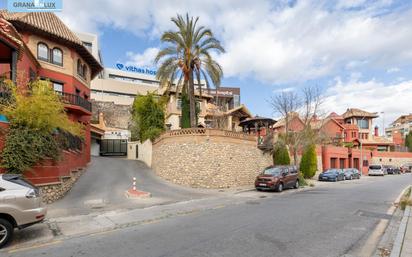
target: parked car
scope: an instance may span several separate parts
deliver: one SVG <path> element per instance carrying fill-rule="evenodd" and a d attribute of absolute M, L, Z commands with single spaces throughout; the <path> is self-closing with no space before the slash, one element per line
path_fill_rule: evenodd
<path fill-rule="evenodd" d="M 375 165 L 370 165 L 368 169 L 368 174 L 369 176 L 376 175 L 384 176 L 385 174 L 385 169 L 383 165 L 379 164 L 373 164 Z"/>
<path fill-rule="evenodd" d="M 23 178 L 19 175 L 11 174 L 0 175 L 0 248 L 7 244 L 11 239 L 15 228 L 22 229 L 32 225 L 43 221 L 47 211 L 46 207 L 42 204 L 42 200 L 39 193 L 39 189 Z"/>
<path fill-rule="evenodd" d="M 359 179 L 360 179 L 360 173 L 357 169 L 351 168 L 347 168 L 342 171 L 344 171 L 344 175 L 346 180 Z"/>
<path fill-rule="evenodd" d="M 329 169 L 319 174 L 318 180 L 321 181 L 335 181 L 333 182 L 344 180 L 345 178 L 345 176 L 343 170 L 339 169 Z"/>
<path fill-rule="evenodd" d="M 387 166 L 386 169 L 386 174 L 399 174 L 401 173 L 400 169 L 394 166 Z"/>
<path fill-rule="evenodd" d="M 255 184 L 255 188 L 260 191 L 261 190 L 274 190 L 280 192 L 287 188 L 298 188 L 299 184 L 298 171 L 296 166 L 292 166 L 288 165 L 289 166 L 271 166 L 266 168 L 260 175 L 256 177 Z"/>
<path fill-rule="evenodd" d="M 405 164 L 401 166 L 401 169 L 402 173 L 410 173 L 412 169 L 411 168 L 412 166 L 408 164 Z"/>

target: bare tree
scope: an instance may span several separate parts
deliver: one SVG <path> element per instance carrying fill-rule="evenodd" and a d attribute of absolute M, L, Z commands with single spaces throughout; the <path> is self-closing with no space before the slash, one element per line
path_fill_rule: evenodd
<path fill-rule="evenodd" d="M 280 114 L 285 121 L 285 132 L 284 136 L 278 138 L 278 140 L 283 140 L 288 147 L 293 157 L 295 166 L 297 163 L 297 155 L 299 150 L 304 148 L 309 145 L 317 142 L 318 138 L 317 131 L 313 130 L 312 125 L 313 121 L 316 121 L 321 115 L 321 107 L 323 100 L 320 89 L 317 87 L 310 86 L 303 89 L 301 95 L 295 92 L 282 92 L 272 97 L 270 102 L 274 112 Z M 299 131 L 292 131 L 289 127 L 292 117 L 298 113 L 299 117 L 303 124 L 303 129 Z"/>
<path fill-rule="evenodd" d="M 289 132 L 289 123 L 291 116 L 292 115 L 297 111 L 300 105 L 300 101 L 298 96 L 296 92 L 292 91 L 286 92 L 287 91 L 282 91 L 282 92 L 276 95 L 271 97 L 270 103 L 272 107 L 274 112 L 280 114 L 285 120 L 285 132 Z M 285 140 L 288 141 L 287 137 Z"/>

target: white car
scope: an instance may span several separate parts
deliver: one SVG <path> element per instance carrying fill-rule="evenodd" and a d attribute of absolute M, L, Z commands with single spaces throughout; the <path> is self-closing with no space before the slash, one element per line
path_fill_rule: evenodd
<path fill-rule="evenodd" d="M 21 229 L 43 221 L 45 217 L 47 210 L 43 203 L 39 193 L 39 189 L 24 179 L 20 175 L 8 174 L 0 175 L 0 248 L 7 244 L 12 237 L 15 228 Z"/>
<path fill-rule="evenodd" d="M 375 165 L 370 165 L 368 171 L 368 175 L 370 176 L 374 175 L 383 176 L 385 175 L 385 169 L 383 165 L 379 164 L 373 164 Z"/>

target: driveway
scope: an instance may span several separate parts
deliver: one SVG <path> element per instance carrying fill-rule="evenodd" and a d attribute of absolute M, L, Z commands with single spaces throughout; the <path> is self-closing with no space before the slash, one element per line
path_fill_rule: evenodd
<path fill-rule="evenodd" d="M 125 209 L 143 208 L 155 205 L 164 204 L 201 198 L 212 194 L 201 190 L 197 190 L 175 185 L 161 179 L 155 175 L 152 170 L 143 163 L 138 161 L 115 157 L 93 157 L 86 171 L 64 198 L 50 205 L 49 210 L 48 217 L 53 217 L 88 214 L 92 212 Z M 147 199 L 127 199 L 124 192 L 131 187 L 133 177 L 137 177 L 137 189 L 152 193 L 152 197 Z"/>

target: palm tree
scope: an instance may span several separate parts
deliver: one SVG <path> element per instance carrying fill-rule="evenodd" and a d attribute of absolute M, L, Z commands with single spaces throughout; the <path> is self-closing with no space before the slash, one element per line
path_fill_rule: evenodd
<path fill-rule="evenodd" d="M 211 57 L 210 52 L 212 50 L 222 53 L 224 50 L 219 41 L 213 35 L 212 31 L 202 26 L 196 26 L 199 18 L 189 17 L 187 13 L 185 20 L 180 14 L 170 20 L 177 26 L 177 31 L 168 31 L 164 32 L 161 38 L 162 43 L 165 43 L 165 47 L 158 53 L 155 59 L 155 63 L 161 63 L 156 75 L 162 86 L 170 87 L 175 85 L 177 94 L 181 91 L 189 96 L 189 101 L 190 123 L 191 127 L 196 127 L 196 114 L 195 91 L 194 79 L 196 76 L 199 95 L 202 96 L 201 77 L 203 78 L 208 89 L 210 88 L 210 80 L 215 87 L 219 87 L 223 73 L 221 66 Z"/>

